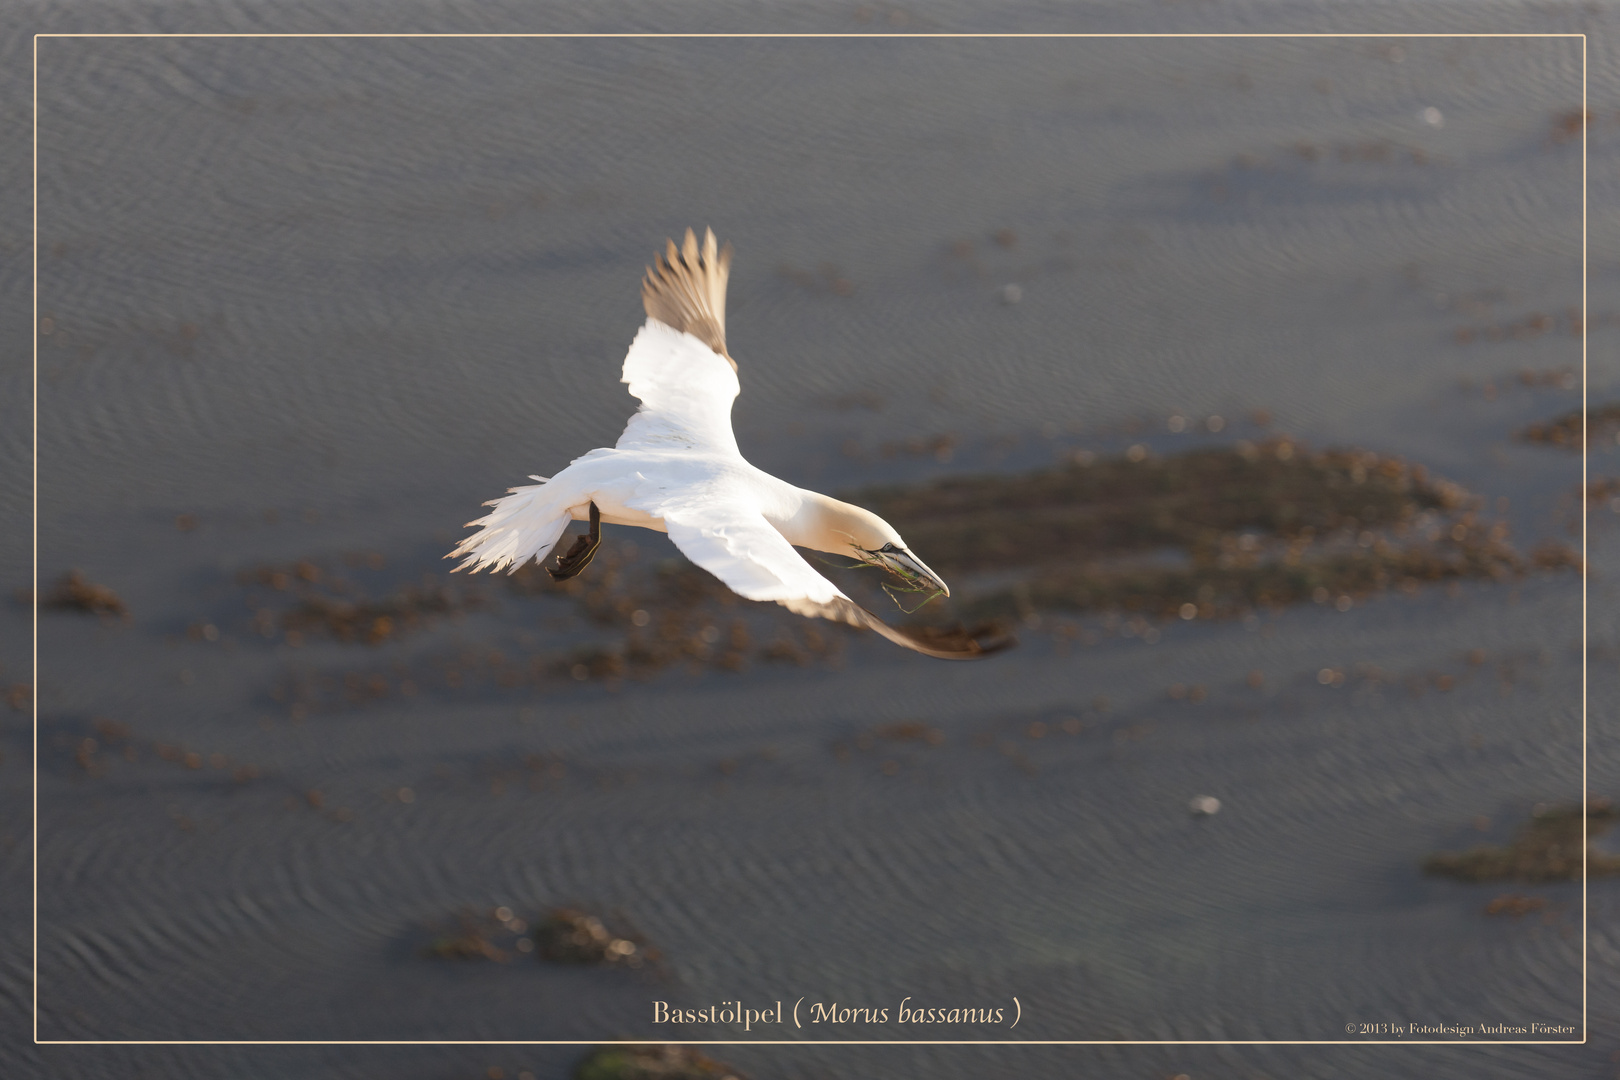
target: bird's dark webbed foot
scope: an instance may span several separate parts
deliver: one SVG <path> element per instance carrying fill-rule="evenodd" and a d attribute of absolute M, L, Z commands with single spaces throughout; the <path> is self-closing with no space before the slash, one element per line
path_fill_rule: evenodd
<path fill-rule="evenodd" d="M 556 569 L 547 568 L 552 578 L 558 581 L 569 579 L 579 574 L 590 564 L 600 545 L 601 537 L 599 510 L 593 500 L 589 508 L 589 532 L 585 535 L 578 537 L 566 553 L 558 557 Z"/>

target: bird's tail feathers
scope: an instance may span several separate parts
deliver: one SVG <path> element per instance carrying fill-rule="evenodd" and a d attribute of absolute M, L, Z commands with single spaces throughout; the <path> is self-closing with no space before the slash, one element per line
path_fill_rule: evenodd
<path fill-rule="evenodd" d="M 489 570 L 514 572 L 532 557 L 545 557 L 571 521 L 570 506 L 564 493 L 548 491 L 544 480 L 540 484 L 511 488 L 509 494 L 484 504 L 493 508 L 488 515 L 468 523 L 468 527 L 479 527 L 479 532 L 462 540 L 445 558 L 463 558 L 452 572 Z"/>

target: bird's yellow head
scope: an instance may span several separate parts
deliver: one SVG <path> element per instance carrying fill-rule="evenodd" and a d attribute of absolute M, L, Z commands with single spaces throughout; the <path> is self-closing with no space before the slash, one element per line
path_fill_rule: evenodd
<path fill-rule="evenodd" d="M 829 532 L 843 541 L 841 551 L 832 546 L 821 549 L 851 556 L 866 564 L 879 567 L 896 579 L 902 591 L 937 593 L 948 597 L 950 592 L 946 583 L 907 547 L 897 531 L 881 517 L 858 506 L 829 500 L 830 504 L 826 526 Z"/>

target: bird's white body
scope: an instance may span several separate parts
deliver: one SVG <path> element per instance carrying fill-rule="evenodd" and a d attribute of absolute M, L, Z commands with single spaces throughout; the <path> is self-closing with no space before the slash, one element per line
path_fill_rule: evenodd
<path fill-rule="evenodd" d="M 684 553 L 748 599 L 781 601 L 791 608 L 823 604 L 844 595 L 791 550 L 794 545 L 853 555 L 854 538 L 828 531 L 827 508 L 848 506 L 773 477 L 743 459 L 732 432 L 729 412 L 741 385 L 725 359 L 694 337 L 649 319 L 634 339 L 625 362 L 623 380 L 643 403 L 614 448 L 591 450 L 545 482 L 512 489 L 479 524 L 483 529 L 457 549 L 470 568 L 515 569 L 532 557 L 545 557 L 571 520 L 585 520 L 594 502 L 604 523 L 642 527 L 668 533 Z M 900 541 L 891 528 L 887 542 Z"/>
<path fill-rule="evenodd" d="M 664 518 L 639 507 L 659 493 L 677 491 L 693 483 L 735 493 L 739 499 L 758 506 L 762 517 L 795 546 L 813 546 L 807 510 L 815 493 L 795 487 L 759 469 L 744 459 L 700 452 L 627 451 L 616 448 L 595 450 L 578 459 L 548 483 L 558 485 L 557 494 L 575 486 L 586 496 L 584 506 L 576 501 L 570 509 L 571 520 L 587 520 L 589 502 L 596 501 L 602 522 L 669 532 Z M 627 469 L 635 480 L 625 482 Z"/>
<path fill-rule="evenodd" d="M 457 569 L 515 570 L 532 558 L 545 558 L 572 520 L 588 520 L 594 505 L 601 522 L 664 531 L 686 556 L 747 599 L 777 602 L 794 611 L 868 627 L 911 649 L 946 658 L 968 658 L 993 652 L 967 637 L 951 642 L 936 634 L 925 639 L 893 629 L 854 603 L 793 550 L 798 546 L 859 559 L 948 594 L 942 581 L 907 549 L 896 530 L 872 512 L 784 482 L 751 465 L 742 456 L 731 428 L 731 407 L 740 390 L 735 362 L 725 350 L 723 308 L 729 249 L 717 255 L 711 232 L 702 251 L 689 231 L 684 252 L 671 251 L 643 287 L 649 317 L 634 339 L 624 362 L 622 380 L 642 403 L 614 447 L 592 450 L 549 479 L 510 490 L 485 517 L 469 524 L 480 527 L 451 554 L 465 557 Z"/>

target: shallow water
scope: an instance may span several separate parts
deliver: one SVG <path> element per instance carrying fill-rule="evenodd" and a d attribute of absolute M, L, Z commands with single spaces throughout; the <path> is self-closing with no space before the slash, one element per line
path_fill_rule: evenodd
<path fill-rule="evenodd" d="M 263 564 L 380 555 L 380 567 L 341 571 L 382 589 L 429 574 L 483 500 L 615 438 L 630 408 L 617 367 L 640 319 L 636 278 L 662 238 L 705 223 L 736 247 L 727 335 L 744 377 L 735 428 L 750 460 L 792 481 L 830 491 L 957 472 L 1038 468 L 1078 449 L 1175 448 L 1275 433 L 1406 457 L 1504 507 L 1520 548 L 1562 538 L 1579 507 L 1580 457 L 1512 439 L 1522 426 L 1579 407 L 1581 348 L 1566 312 L 1581 301 L 1581 153 L 1559 124 L 1580 103 L 1580 43 L 1566 40 L 710 40 L 48 39 L 40 42 L 40 575 L 78 568 L 129 603 L 127 624 L 49 612 L 40 619 L 39 1036 L 52 1040 L 744 1039 L 739 1030 L 654 1028 L 651 1001 L 1015 1007 L 1018 1028 L 805 1027 L 764 1037 L 1334 1040 L 1352 1023 L 1581 1023 L 1580 887 L 1465 886 L 1420 875 L 1428 852 L 1506 838 L 1534 804 L 1581 793 L 1581 584 L 1569 573 L 1218 622 L 1071 646 L 1033 625 L 1016 651 L 976 665 L 945 665 L 851 636 L 837 662 L 506 691 L 491 676 L 301 716 L 273 695 L 286 680 L 388 669 L 393 680 L 495 649 L 552 650 L 593 632 L 563 604 L 485 589 L 488 607 L 375 648 L 312 637 L 301 649 L 257 635 L 236 573 Z M 1089 1074 L 1477 1075 L 1477 1057 L 1427 1048 L 720 1048 L 749 1075 L 1023 1075 L 1084 1065 Z M 565 1074 L 572 1048 L 48 1049 L 6 1055 L 48 1075 L 372 1075 Z M 531 915 L 562 902 L 620 910 L 667 958 L 652 973 L 433 963 L 415 951 L 423 926 L 464 906 L 504 904 Z M 1501 1050 L 1500 1076 L 1609 1075 L 1616 886 L 1590 886 L 1592 1042 L 1584 1048 Z M 1591 700 L 1613 700 L 1616 516 L 1600 504 L 1592 525 Z M 1612 400 L 1620 266 L 1593 255 L 1590 399 Z M 27 714 L 5 727 L 7 875 L 27 885 Z M 1620 134 L 1613 69 L 1598 65 L 1592 81 L 1594 198 L 1610 194 Z M 13 604 L 2 626 L 6 682 L 27 681 L 28 610 Z M 1485 902 L 1510 890 L 1548 897 L 1547 917 L 1488 918 Z M 99 718 L 128 726 L 137 761 L 103 735 L 91 770 L 75 756 Z M 938 729 L 939 746 L 858 737 L 909 718 Z M 1593 741 L 1591 790 L 1616 795 L 1617 762 Z M 100 26 L 92 10 L 57 9 L 58 30 Z M 0 987 L 26 1005 L 27 969 L 13 965 Z M 663 538 L 638 535 L 642 563 L 672 555 Z M 157 755 L 157 742 L 198 753 L 197 769 Z M 1187 814 L 1199 793 L 1222 799 L 1212 819 Z M 1324 686 L 1319 670 L 1386 673 Z M 1591 475 L 1615 472 L 1615 449 L 1597 449 Z M 213 12 L 237 29 L 256 16 L 240 6 Z M 797 632 L 792 615 L 749 616 Z"/>

